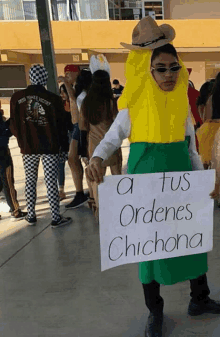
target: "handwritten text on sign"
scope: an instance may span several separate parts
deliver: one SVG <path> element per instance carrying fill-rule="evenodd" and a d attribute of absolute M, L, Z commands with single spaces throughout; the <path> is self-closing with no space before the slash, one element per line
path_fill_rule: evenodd
<path fill-rule="evenodd" d="M 206 252 L 212 250 L 213 242 L 213 209 L 214 203 L 209 195 L 214 188 L 215 170 L 205 171 L 176 172 L 115 176 L 106 177 L 103 183 L 99 185 L 100 229 L 101 261 L 101 271 L 117 266 L 129 263 L 162 259 Z"/>

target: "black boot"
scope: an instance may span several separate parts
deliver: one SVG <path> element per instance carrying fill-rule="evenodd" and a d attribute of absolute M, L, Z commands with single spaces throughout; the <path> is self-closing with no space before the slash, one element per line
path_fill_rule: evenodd
<path fill-rule="evenodd" d="M 195 316 L 200 315 L 204 313 L 209 313 L 220 314 L 220 302 L 217 302 L 209 298 L 210 291 L 208 285 L 207 278 L 206 274 L 204 274 L 195 279 L 190 280 L 191 291 L 190 295 L 192 298 L 190 301 L 188 308 L 188 314 L 191 316 Z"/>
<path fill-rule="evenodd" d="M 203 300 L 199 301 L 196 301 L 192 299 L 190 301 L 188 309 L 188 314 L 191 316 L 195 316 L 200 315 L 206 313 L 220 314 L 220 303 L 219 301 L 215 301 L 211 299 L 207 296 L 207 298 Z"/>
<path fill-rule="evenodd" d="M 150 314 L 148 318 L 148 320 L 145 331 L 145 337 L 162 337 L 163 312 L 164 303 L 163 299 L 160 295 L 160 284 L 155 281 L 150 282 L 152 283 L 146 284 L 142 284 L 144 290 L 145 300 L 146 305 L 150 312 Z"/>
<path fill-rule="evenodd" d="M 162 337 L 162 333 L 163 317 L 163 311 L 159 312 L 151 312 L 148 318 L 147 327 L 146 325 L 145 333 L 145 337 Z"/>

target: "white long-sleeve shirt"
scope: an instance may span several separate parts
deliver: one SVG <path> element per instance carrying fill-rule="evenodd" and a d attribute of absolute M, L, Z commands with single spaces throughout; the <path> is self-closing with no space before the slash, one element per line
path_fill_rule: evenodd
<path fill-rule="evenodd" d="M 105 136 L 100 143 L 96 148 L 93 154 L 93 157 L 99 157 L 105 160 L 109 158 L 121 145 L 124 139 L 128 138 L 130 136 L 131 128 L 131 123 L 128 109 L 120 110 L 116 118 L 111 126 L 109 130 L 105 135 Z M 194 128 L 192 124 L 190 116 L 188 116 L 186 123 L 186 129 L 185 136 L 190 136 L 189 154 L 192 165 L 192 170 L 202 170 L 204 169 L 201 161 L 196 149 L 195 135 Z"/>

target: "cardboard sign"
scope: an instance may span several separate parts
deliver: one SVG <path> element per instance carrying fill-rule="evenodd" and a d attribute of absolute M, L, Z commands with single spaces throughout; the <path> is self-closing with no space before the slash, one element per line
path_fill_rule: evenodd
<path fill-rule="evenodd" d="M 113 176 L 105 177 L 103 183 L 98 187 L 99 199 L 100 237 L 101 255 L 101 270 L 103 271 L 110 268 L 129 263 L 162 259 L 180 256 L 202 253 L 212 250 L 213 244 L 213 216 L 214 202 L 209 195 L 214 188 L 215 178 L 215 169 L 205 171 L 175 172 Z"/>

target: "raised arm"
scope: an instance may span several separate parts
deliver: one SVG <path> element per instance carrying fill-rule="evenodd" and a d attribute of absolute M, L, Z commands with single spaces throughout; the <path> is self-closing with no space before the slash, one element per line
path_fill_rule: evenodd
<path fill-rule="evenodd" d="M 72 122 L 73 124 L 78 123 L 79 117 L 79 113 L 75 96 L 75 91 L 73 88 L 71 83 L 69 82 L 68 82 L 67 78 L 63 76 L 59 76 L 58 78 L 58 82 L 60 83 L 63 82 L 65 86 L 69 97 L 70 105 L 71 116 Z"/>

